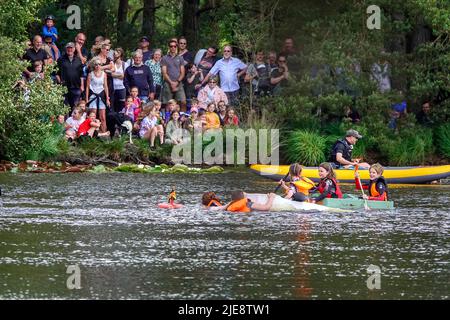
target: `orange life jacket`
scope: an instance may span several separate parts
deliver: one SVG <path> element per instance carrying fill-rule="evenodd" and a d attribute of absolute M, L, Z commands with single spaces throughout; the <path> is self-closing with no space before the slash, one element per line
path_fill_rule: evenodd
<path fill-rule="evenodd" d="M 304 177 L 300 177 L 300 179 L 292 182 L 292 183 L 295 188 L 296 192 L 302 193 L 303 194 L 307 196 L 309 195 L 309 190 L 315 187 L 315 183 L 311 180 L 308 178 Z"/>
<path fill-rule="evenodd" d="M 208 208 L 213 207 L 220 207 L 223 205 L 218 201 L 213 199 L 207 206 Z"/>
<path fill-rule="evenodd" d="M 251 209 L 248 207 L 248 203 L 250 201 L 246 198 L 239 200 L 232 203 L 228 206 L 227 211 L 232 212 L 247 213 L 251 212 Z"/>
<path fill-rule="evenodd" d="M 388 201 L 387 186 L 387 185 L 384 178 L 382 176 L 375 181 L 370 181 L 369 188 L 369 195 L 372 197 L 379 197 L 381 196 L 376 187 L 379 182 L 383 183 L 385 185 L 386 189 L 386 190 L 383 195 L 383 199 L 380 201 Z"/>

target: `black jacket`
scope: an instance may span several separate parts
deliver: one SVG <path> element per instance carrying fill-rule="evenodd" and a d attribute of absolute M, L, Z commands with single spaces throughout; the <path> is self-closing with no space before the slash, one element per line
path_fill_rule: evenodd
<path fill-rule="evenodd" d="M 83 65 L 81 61 L 77 55 L 73 57 L 72 61 L 66 56 L 68 55 L 64 55 L 57 60 L 58 67 L 58 74 L 60 77 L 63 85 L 69 88 L 81 88 L 81 79 L 83 75 Z"/>
<path fill-rule="evenodd" d="M 336 157 L 337 153 L 342 153 L 343 158 L 348 161 L 352 162 L 352 156 L 353 146 L 344 138 L 345 139 L 338 140 L 334 145 L 332 149 L 330 160 L 330 162 L 331 162 L 339 166 L 342 165 L 337 161 Z"/>

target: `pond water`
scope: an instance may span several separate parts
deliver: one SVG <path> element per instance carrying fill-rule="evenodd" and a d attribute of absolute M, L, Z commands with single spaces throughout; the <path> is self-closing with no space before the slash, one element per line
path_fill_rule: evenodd
<path fill-rule="evenodd" d="M 264 193 L 274 191 L 274 183 L 247 172 L 211 175 L 70 174 L 64 175 L 0 174 L 2 193 L 0 208 L 0 299 L 321 299 L 450 299 L 449 237 L 450 215 L 449 186 L 429 186 L 392 189 L 391 196 L 400 209 L 391 212 L 315 213 L 255 213 L 243 215 L 204 211 L 198 203 L 202 193 L 211 190 L 228 197 L 231 190 L 242 189 L 251 192 Z M 179 200 L 185 204 L 185 208 L 176 212 L 157 209 L 156 204 L 165 201 L 172 185 L 177 186 Z M 76 264 L 80 271 L 81 290 L 69 290 L 67 267 Z M 367 284 L 370 274 L 367 270 L 370 265 L 380 267 L 380 290 L 369 290 Z"/>

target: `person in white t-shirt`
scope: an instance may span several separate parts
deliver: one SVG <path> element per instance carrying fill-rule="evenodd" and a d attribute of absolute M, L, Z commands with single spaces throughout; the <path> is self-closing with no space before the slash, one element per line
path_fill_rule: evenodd
<path fill-rule="evenodd" d="M 75 107 L 72 113 L 72 116 L 67 119 L 65 123 L 65 136 L 67 140 L 71 141 L 76 139 L 79 127 L 84 120 L 83 118 L 82 120 L 82 111 L 80 107 Z"/>

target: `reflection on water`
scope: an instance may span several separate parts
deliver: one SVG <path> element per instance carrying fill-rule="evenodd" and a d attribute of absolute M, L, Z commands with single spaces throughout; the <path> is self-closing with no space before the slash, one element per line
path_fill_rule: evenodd
<path fill-rule="evenodd" d="M 448 198 L 450 188 L 443 186 L 394 189 L 390 193 L 400 208 L 394 212 L 360 212 L 340 214 L 312 213 L 258 213 L 242 215 L 203 211 L 198 203 L 203 192 L 213 190 L 222 195 L 228 195 L 231 190 L 242 189 L 258 193 L 271 191 L 275 188 L 272 182 L 247 173 L 202 176 L 109 174 L 105 175 L 0 175 L 0 184 L 3 190 L 0 227 L 0 298 L 165 299 L 449 299 L 449 228 L 450 220 Z M 172 185 L 177 185 L 178 197 L 185 205 L 184 210 L 166 211 L 155 208 L 156 204 L 165 201 Z M 367 290 L 368 265 L 377 265 L 382 269 L 381 291 Z M 67 290 L 68 265 L 79 265 L 81 270 L 81 290 Z"/>

